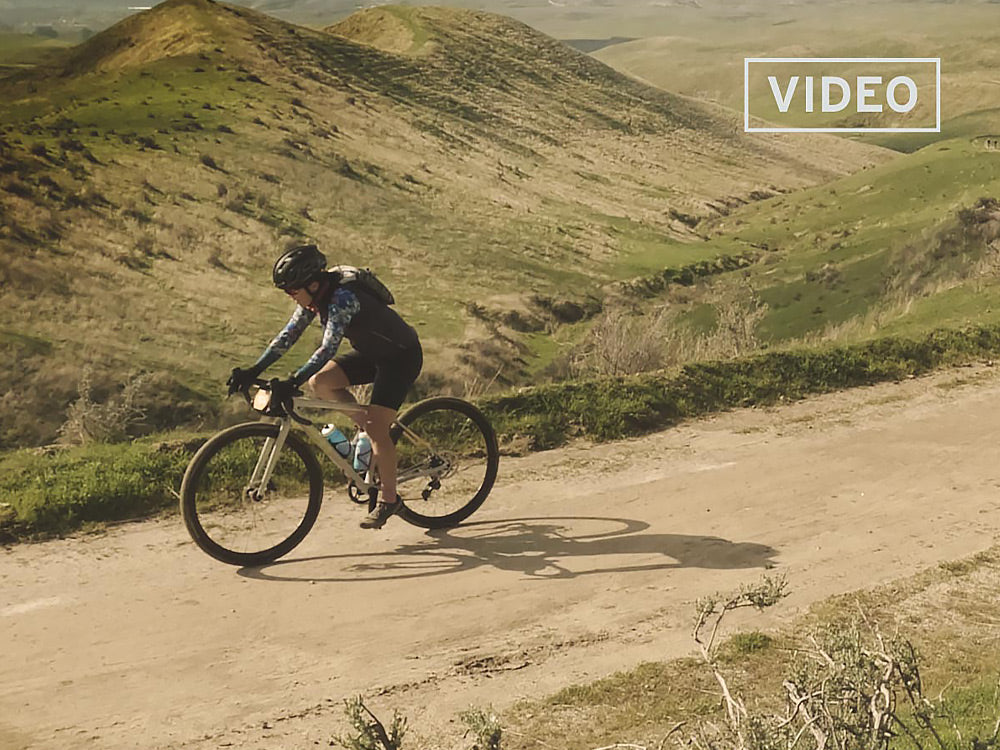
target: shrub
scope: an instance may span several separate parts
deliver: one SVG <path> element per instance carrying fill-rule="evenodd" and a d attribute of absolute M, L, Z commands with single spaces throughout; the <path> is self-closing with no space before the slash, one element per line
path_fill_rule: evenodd
<path fill-rule="evenodd" d="M 735 750 L 822 750 L 833 747 L 842 750 L 882 750 L 902 746 L 948 750 L 956 746 L 945 740 L 944 720 L 950 720 L 959 740 L 962 734 L 940 696 L 936 702 L 925 697 L 919 656 L 912 642 L 898 634 L 888 635 L 862 610 L 854 622 L 827 622 L 794 648 L 793 664 L 781 681 L 784 706 L 780 713 L 764 707 L 776 704 L 758 693 L 751 709 L 739 693 L 731 690 L 718 661 L 718 647 L 713 644 L 722 620 L 728 612 L 741 607 L 770 608 L 785 595 L 785 581 L 765 578 L 763 582 L 727 596 L 717 595 L 698 601 L 694 637 L 704 661 L 716 679 L 726 712 L 725 721 L 702 720 L 681 745 L 702 748 L 726 747 Z M 1000 729 L 999 722 L 993 740 L 983 744 L 984 749 L 992 745 Z"/>
<path fill-rule="evenodd" d="M 468 727 L 465 736 L 473 735 L 474 743 L 471 750 L 501 750 L 502 734 L 502 727 L 498 718 L 490 708 L 485 710 L 478 708 L 471 708 L 459 714 L 459 718 Z"/>
<path fill-rule="evenodd" d="M 634 316 L 619 308 L 614 308 L 605 312 L 592 328 L 586 341 L 571 365 L 578 374 L 595 374 L 599 376 L 623 376 L 659 369 L 665 364 L 665 329 L 666 313 L 663 309 L 645 316 Z"/>
<path fill-rule="evenodd" d="M 11 180 L 3 185 L 3 189 L 7 192 L 22 198 L 29 199 L 33 196 L 33 192 L 30 186 L 17 180 Z"/>
<path fill-rule="evenodd" d="M 59 147 L 66 151 L 79 152 L 83 152 L 85 148 L 84 144 L 79 140 L 71 138 L 64 138 L 59 141 Z"/>
<path fill-rule="evenodd" d="M 146 380 L 145 375 L 138 375 L 127 381 L 120 392 L 112 395 L 102 402 L 93 400 L 92 369 L 87 367 L 82 372 L 78 386 L 79 396 L 67 409 L 67 419 L 59 430 L 60 440 L 63 444 L 80 445 L 93 442 L 110 443 L 127 439 L 129 428 L 144 418 L 145 412 L 137 404 Z"/>
<path fill-rule="evenodd" d="M 394 711 L 393 720 L 388 731 L 378 718 L 365 705 L 361 696 L 345 700 L 345 711 L 353 727 L 353 734 L 334 738 L 330 745 L 335 743 L 349 750 L 400 750 L 407 727 L 407 719 Z"/>

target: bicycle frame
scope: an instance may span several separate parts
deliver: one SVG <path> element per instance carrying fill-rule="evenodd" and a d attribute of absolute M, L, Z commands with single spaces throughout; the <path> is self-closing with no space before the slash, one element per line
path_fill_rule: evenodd
<path fill-rule="evenodd" d="M 262 414 L 260 421 L 279 425 L 279 435 L 275 438 L 267 438 L 250 480 L 249 489 L 255 491 L 267 486 L 287 436 L 292 428 L 291 416 L 271 417 Z M 349 483 L 353 483 L 361 494 L 370 495 L 376 484 L 368 479 L 372 474 L 370 470 L 364 476 L 360 475 L 348 461 L 337 452 L 315 424 L 310 422 L 301 425 L 301 429 L 344 474 Z M 293 402 L 293 412 L 300 408 L 310 410 L 337 411 L 348 416 L 365 413 L 365 407 L 356 404 L 305 397 L 294 397 Z M 404 482 L 415 477 L 428 474 L 416 467 L 397 476 L 397 482 Z M 408 435 L 413 441 L 431 447 L 428 443 L 399 422 L 394 422 L 392 427 L 397 427 Z M 255 404 L 254 411 L 264 411 Z"/>

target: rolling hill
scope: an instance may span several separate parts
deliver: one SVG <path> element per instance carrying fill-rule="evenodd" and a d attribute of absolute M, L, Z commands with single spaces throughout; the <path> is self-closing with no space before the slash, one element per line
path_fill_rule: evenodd
<path fill-rule="evenodd" d="M 267 286 L 270 262 L 285 243 L 317 240 L 333 260 L 370 266 L 385 277 L 428 346 L 427 390 L 461 390 L 483 377 L 511 383 L 523 377 L 524 343 L 469 312 L 483 307 L 511 312 L 535 301 L 584 300 L 610 281 L 705 256 L 703 247 L 665 240 L 697 239 L 693 222 L 753 201 L 829 180 L 891 158 L 884 150 L 829 138 L 765 139 L 745 135 L 731 112 L 642 85 L 518 22 L 483 12 L 385 6 L 365 11 L 323 30 L 295 26 L 249 9 L 205 0 L 170 0 L 114 26 L 43 64 L 0 79 L 0 346 L 8 363 L 0 387 L 6 403 L 0 434 L 2 447 L 52 440 L 84 368 L 92 368 L 95 398 L 113 391 L 140 371 L 156 373 L 146 403 L 150 427 L 216 417 L 219 383 L 234 364 L 252 360 L 289 313 L 286 301 Z M 308 339 L 288 359 L 298 361 L 315 343 Z"/>
<path fill-rule="evenodd" d="M 942 133 L 894 134 L 877 133 L 862 135 L 863 141 L 909 152 L 939 140 L 1000 131 L 1000 85 L 995 74 L 1000 59 L 996 4 L 975 2 L 943 3 L 911 0 L 883 3 L 827 3 L 757 4 L 752 13 L 738 7 L 707 7 L 697 13 L 673 14 L 647 23 L 642 38 L 600 48 L 593 56 L 622 72 L 661 87 L 703 100 L 711 100 L 737 111 L 743 110 L 743 58 L 751 57 L 940 57 Z"/>

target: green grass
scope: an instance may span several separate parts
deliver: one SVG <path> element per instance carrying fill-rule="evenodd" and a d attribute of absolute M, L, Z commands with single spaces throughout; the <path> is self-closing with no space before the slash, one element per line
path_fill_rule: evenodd
<path fill-rule="evenodd" d="M 415 54 L 421 51 L 428 40 L 432 38 L 431 34 L 427 28 L 415 17 L 415 9 L 406 6 L 392 5 L 384 8 L 389 12 L 404 23 L 413 36 L 413 40 L 407 54 Z"/>
<path fill-rule="evenodd" d="M 99 522 L 148 517 L 176 504 L 172 491 L 179 490 L 179 481 L 191 453 L 192 441 L 147 439 L 127 445 L 96 445 L 56 452 L 22 451 L 6 454 L 0 460 L 0 502 L 10 505 L 15 513 L 13 519 L 0 530 L 0 537 L 24 539 L 66 533 Z"/>
<path fill-rule="evenodd" d="M 245 75 L 221 56 L 192 55 L 157 61 L 137 70 L 92 75 L 73 82 L 73 86 L 53 87 L 46 98 L 26 96 L 6 103 L 3 111 L 7 127 L 22 128 L 30 124 L 46 129 L 65 129 L 73 122 L 86 138 L 92 130 L 103 136 L 110 132 L 121 134 L 154 135 L 164 130 L 168 132 L 192 132 L 199 127 L 214 133 L 220 124 L 233 124 L 234 118 L 230 110 L 256 106 L 265 112 L 269 105 L 284 104 L 264 86 L 247 81 Z"/>
<path fill-rule="evenodd" d="M 870 314 L 885 307 L 884 281 L 912 267 L 923 272 L 923 291 L 916 290 L 907 309 L 888 310 L 883 318 L 884 331 L 858 330 L 855 341 L 889 332 L 918 335 L 938 325 L 993 321 L 997 291 L 992 276 L 977 281 L 967 278 L 972 263 L 982 256 L 983 248 L 972 244 L 958 248 L 958 252 L 939 252 L 950 233 L 955 235 L 959 211 L 971 207 L 982 196 L 1000 196 L 1000 153 L 983 151 L 978 144 L 962 139 L 930 146 L 920 152 L 821 186 L 751 204 L 705 225 L 711 238 L 697 246 L 707 256 L 732 255 L 750 248 L 770 248 L 761 256 L 764 261 L 749 268 L 748 280 L 770 308 L 757 330 L 761 340 L 773 344 L 792 341 Z M 961 286 L 935 302 L 934 280 Z M 743 276 L 727 274 L 733 284 Z"/>
<path fill-rule="evenodd" d="M 813 394 L 927 373 L 934 368 L 1000 353 L 1000 328 L 972 326 L 963 330 L 938 330 L 917 339 L 885 338 L 851 346 L 775 351 L 739 360 L 686 365 L 678 372 L 650 373 L 636 376 L 539 386 L 516 394 L 485 398 L 480 403 L 502 438 L 528 437 L 536 450 L 562 445 L 572 434 L 602 441 L 637 435 L 715 411 L 743 406 L 772 404 Z"/>
<path fill-rule="evenodd" d="M 0 32 L 0 76 L 4 73 L 4 68 L 9 68 L 11 72 L 40 63 L 51 57 L 53 53 L 71 46 L 68 41 L 57 39 L 51 39 L 36 35 L 4 32 Z"/>
<path fill-rule="evenodd" d="M 748 655 L 766 650 L 775 644 L 775 638 L 768 634 L 756 630 L 751 632 L 741 633 L 736 633 L 720 645 L 719 652 L 719 659 L 725 662 L 737 662 L 743 659 Z"/>

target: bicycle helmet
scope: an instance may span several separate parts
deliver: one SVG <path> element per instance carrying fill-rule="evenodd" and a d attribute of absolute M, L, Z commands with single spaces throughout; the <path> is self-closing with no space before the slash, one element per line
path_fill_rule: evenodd
<path fill-rule="evenodd" d="M 282 254 L 275 263 L 273 269 L 273 282 L 275 286 L 283 290 L 301 288 L 318 277 L 326 268 L 326 258 L 318 249 L 315 244 L 296 246 Z"/>

